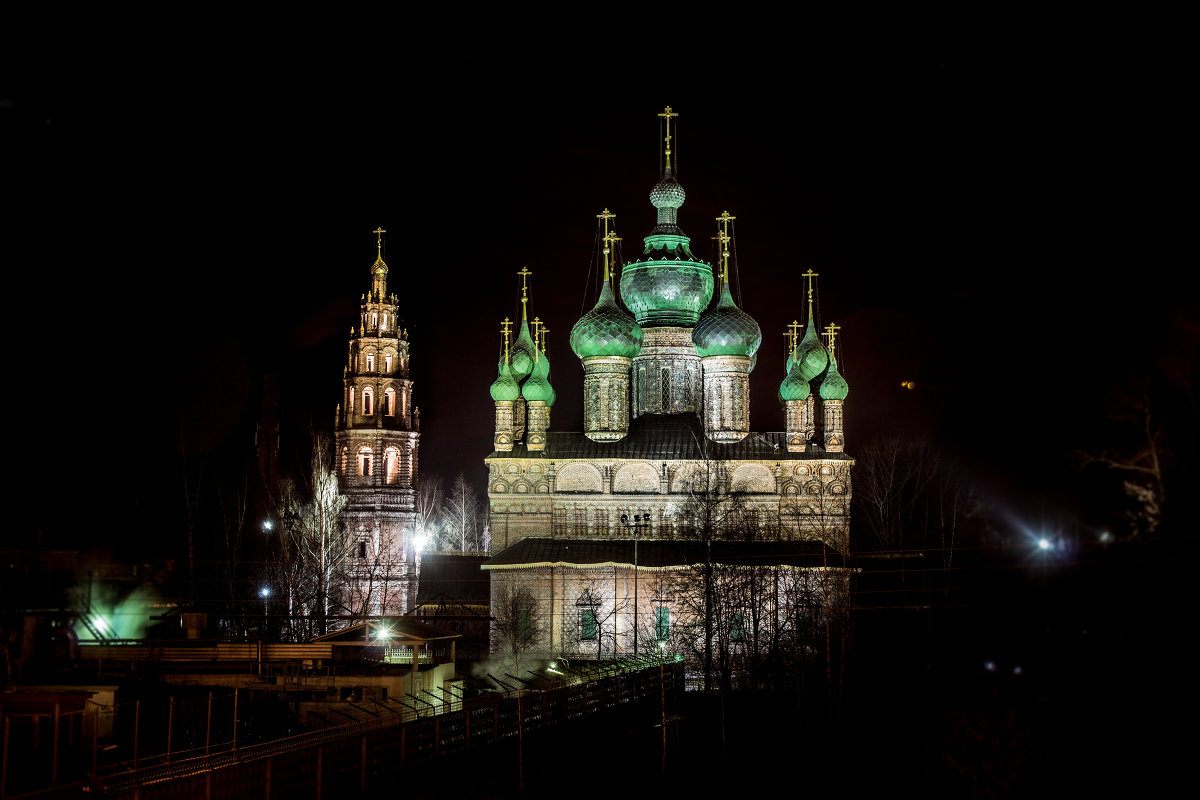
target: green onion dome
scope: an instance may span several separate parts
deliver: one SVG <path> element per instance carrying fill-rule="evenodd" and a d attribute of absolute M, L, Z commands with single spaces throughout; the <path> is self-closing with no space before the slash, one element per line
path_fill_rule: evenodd
<path fill-rule="evenodd" d="M 835 357 L 831 358 L 828 368 L 819 388 L 819 394 L 823 400 L 844 400 L 848 393 L 848 384 L 838 371 Z"/>
<path fill-rule="evenodd" d="M 650 200 L 657 210 L 657 223 L 650 235 L 644 238 L 645 248 L 640 258 L 623 265 L 620 281 L 621 299 L 641 326 L 693 326 L 712 298 L 713 278 L 711 266 L 697 259 L 690 250 L 690 239 L 677 227 L 677 212 L 687 196 L 668 168 L 662 179 L 651 191 Z"/>
<path fill-rule="evenodd" d="M 527 322 L 523 317 L 520 325 L 519 334 L 510 351 L 511 370 L 514 379 L 519 382 L 526 378 L 533 369 L 535 362 L 535 345 L 530 334 Z"/>
<path fill-rule="evenodd" d="M 616 303 L 609 280 L 605 279 L 599 298 L 594 308 L 577 321 L 570 333 L 570 347 L 580 359 L 594 356 L 619 356 L 631 358 L 639 353 L 643 337 L 642 330 L 635 320 Z"/>
<path fill-rule="evenodd" d="M 809 381 L 824 371 L 829 362 L 828 354 L 815 328 L 812 317 L 810 314 L 804 335 L 793 356 L 795 362 L 799 364 L 801 375 L 805 381 Z"/>
<path fill-rule="evenodd" d="M 782 402 L 795 401 L 803 401 L 807 399 L 811 391 L 809 380 L 803 377 L 799 361 L 793 363 L 792 368 L 780 386 L 779 397 Z"/>
<path fill-rule="evenodd" d="M 515 401 L 520 395 L 520 389 L 515 379 L 508 364 L 502 359 L 499 363 L 498 371 L 499 375 L 490 388 L 490 392 L 494 401 Z"/>
<path fill-rule="evenodd" d="M 548 380 L 549 372 L 549 365 L 548 360 L 544 354 L 539 354 L 528 377 L 521 386 L 521 395 L 527 402 L 534 401 L 543 401 L 548 406 L 552 406 L 555 398 L 555 393 Z"/>
<path fill-rule="evenodd" d="M 737 307 L 733 300 L 726 280 L 722 289 L 721 299 L 718 305 L 701 316 L 693 331 L 693 343 L 698 354 L 702 357 L 718 355 L 732 355 L 753 357 L 761 344 L 762 339 L 760 327 L 751 316 Z"/>

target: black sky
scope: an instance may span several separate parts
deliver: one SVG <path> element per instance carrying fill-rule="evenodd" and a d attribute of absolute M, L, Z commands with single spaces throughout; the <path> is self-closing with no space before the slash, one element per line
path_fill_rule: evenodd
<path fill-rule="evenodd" d="M 847 406 L 848 451 L 890 430 L 936 437 L 995 485 L 1062 494 L 1067 453 L 1100 412 L 1107 381 L 1132 359 L 1142 358 L 1168 307 L 1187 304 L 1166 239 L 1181 215 L 1158 190 L 1169 174 L 1177 111 L 1163 103 L 1152 65 L 1076 53 L 961 54 L 803 65 L 780 56 L 722 72 L 709 66 L 672 79 L 632 74 L 609 86 L 591 66 L 549 71 L 528 57 L 463 56 L 453 69 L 419 69 L 414 56 L 400 57 L 385 80 L 363 84 L 326 70 L 237 72 L 171 64 L 164 72 L 134 68 L 13 85 L 1 114 L 22 178 L 12 258 L 12 332 L 27 365 L 44 361 L 38 338 L 47 333 L 87 388 L 81 408 L 63 394 L 65 371 L 52 379 L 45 417 L 18 432 L 33 461 L 24 490 L 48 497 L 61 464 L 87 462 L 89 501 L 120 507 L 177 491 L 167 474 L 181 428 L 193 453 L 238 451 L 251 423 L 261 374 L 279 372 L 287 430 L 331 426 L 349 330 L 374 257 L 373 227 L 387 228 L 385 256 L 411 337 L 424 470 L 448 477 L 462 469 L 482 487 L 482 459 L 489 451 L 498 321 L 519 314 L 517 269 L 532 269 L 531 312 L 549 322 L 555 429 L 579 429 L 582 369 L 566 343 L 572 323 L 595 301 L 595 214 L 613 210 L 626 259 L 636 255 L 655 218 L 646 194 L 658 178 L 658 111 L 669 102 L 678 112 L 677 175 L 688 194 L 679 222 L 707 260 L 719 212 L 735 214 L 741 306 L 759 320 L 765 339 L 752 380 L 752 428 L 783 428 L 775 392 L 783 374 L 785 324 L 803 316 L 803 270 L 820 272 L 820 320 L 843 326 L 839 360 L 851 388 Z"/>

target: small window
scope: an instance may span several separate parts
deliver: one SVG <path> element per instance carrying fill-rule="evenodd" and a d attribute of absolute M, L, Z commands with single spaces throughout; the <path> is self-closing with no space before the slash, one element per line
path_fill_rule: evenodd
<path fill-rule="evenodd" d="M 364 476 L 370 476 L 373 451 L 369 448 L 362 448 L 358 453 L 358 474 Z"/>
<path fill-rule="evenodd" d="M 374 354 L 369 354 L 366 356 L 367 370 L 369 372 L 373 372 L 375 368 L 375 358 Z"/>
<path fill-rule="evenodd" d="M 744 619 L 744 615 L 740 612 L 736 612 L 731 615 L 730 634 L 730 640 L 734 642 L 740 642 L 745 640 L 746 636 Z"/>
<path fill-rule="evenodd" d="M 371 316 L 371 324 L 373 328 L 378 327 L 378 314 L 374 311 Z"/>
<path fill-rule="evenodd" d="M 582 610 L 580 618 L 580 641 L 595 641 L 598 637 L 598 629 L 596 611 L 590 608 Z"/>
<path fill-rule="evenodd" d="M 362 409 L 364 415 L 373 415 L 373 390 L 369 387 L 365 387 L 363 391 L 363 398 Z"/>
<path fill-rule="evenodd" d="M 357 557 L 360 559 L 367 559 L 368 547 L 367 542 L 364 540 L 360 540 L 358 543 Z"/>
<path fill-rule="evenodd" d="M 390 387 L 384 391 L 385 393 L 384 413 L 388 416 L 393 416 L 395 413 L 395 390 Z"/>
<path fill-rule="evenodd" d="M 385 372 L 390 374 L 392 370 L 392 356 L 389 354 L 385 356 Z"/>
<path fill-rule="evenodd" d="M 388 315 L 385 311 L 382 318 L 382 323 L 381 330 L 386 331 L 388 326 Z"/>
<path fill-rule="evenodd" d="M 655 610 L 655 638 L 660 641 L 666 640 L 669 636 L 669 609 L 666 607 L 657 607 Z"/>

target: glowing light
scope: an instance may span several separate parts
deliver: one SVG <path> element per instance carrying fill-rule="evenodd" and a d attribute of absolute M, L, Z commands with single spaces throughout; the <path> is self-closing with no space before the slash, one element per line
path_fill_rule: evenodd
<path fill-rule="evenodd" d="M 994 672 L 996 669 L 996 665 L 994 661 L 989 660 L 984 662 L 984 669 L 989 672 Z"/>
<path fill-rule="evenodd" d="M 1099 541 L 1106 544 L 1112 541 L 1112 534 L 1108 531 L 1102 531 L 1099 535 Z"/>
<path fill-rule="evenodd" d="M 908 380 L 906 381 L 902 381 L 900 385 L 901 387 L 912 391 L 915 387 L 915 381 Z"/>
<path fill-rule="evenodd" d="M 1016 665 L 1013 669 L 1013 675 L 1020 675 L 1024 672 L 1020 665 Z"/>
<path fill-rule="evenodd" d="M 385 641 L 391 638 L 392 632 L 387 628 L 380 628 L 377 632 L 376 639 L 381 641 Z"/>
<path fill-rule="evenodd" d="M 270 596 L 270 591 L 269 587 L 263 587 L 260 591 L 260 596 L 266 598 Z"/>
<path fill-rule="evenodd" d="M 418 551 L 423 551 L 429 543 L 431 539 L 430 535 L 426 533 L 419 533 L 414 538 L 414 544 Z"/>
<path fill-rule="evenodd" d="M 1051 543 L 1046 537 L 1042 537 L 1037 540 L 1037 545 L 1040 550 L 1046 551 L 1051 549 Z"/>
<path fill-rule="evenodd" d="M 273 521 L 269 520 L 264 521 L 262 526 L 264 531 L 271 531 L 273 528 Z"/>

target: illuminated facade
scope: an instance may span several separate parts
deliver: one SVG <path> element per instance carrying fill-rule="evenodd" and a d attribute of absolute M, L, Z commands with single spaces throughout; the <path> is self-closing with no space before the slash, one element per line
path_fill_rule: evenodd
<path fill-rule="evenodd" d="M 356 614 L 403 614 L 413 606 L 417 587 L 418 549 L 414 541 L 416 497 L 419 472 L 419 412 L 412 404 L 408 335 L 398 314 L 397 296 L 387 291 L 388 268 L 381 255 L 383 229 L 377 229 L 377 257 L 371 268 L 371 288 L 361 299 L 359 325 L 352 328 L 343 373 L 343 395 L 337 409 L 335 432 L 337 466 L 341 489 L 349 500 L 341 518 L 351 536 L 349 609 Z"/>
<path fill-rule="evenodd" d="M 523 316 L 511 347 L 506 319 L 497 377 L 491 388 L 496 422 L 492 453 L 486 458 L 493 558 L 484 566 L 491 574 L 494 607 L 520 585 L 540 604 L 539 650 L 556 654 L 646 651 L 686 614 L 672 582 L 697 559 L 695 522 L 699 505 L 736 509 L 737 529 L 768 539 L 781 564 L 807 575 L 846 552 L 853 459 L 843 452 L 842 403 L 848 390 L 831 354 L 835 328 L 822 343 L 813 314 L 811 270 L 804 336 L 794 322 L 779 395 L 786 419 L 784 432 L 750 432 L 750 380 L 762 339 L 758 323 L 735 303 L 729 279 L 730 214 L 718 218 L 721 258 L 717 266 L 696 258 L 677 218 L 687 196 L 671 170 L 670 127 L 673 114 L 668 107 L 665 170 L 649 196 L 658 217 L 639 258 L 619 266 L 619 282 L 610 275 L 613 215 L 606 209 L 599 216 L 604 245 L 604 279 L 595 307 L 574 324 L 569 340 L 584 369 L 584 431 L 549 431 L 549 410 L 554 398 L 540 317 L 529 330 L 527 270 L 522 269 Z M 754 546 L 721 547 L 722 558 L 745 561 Z M 724 541 L 735 535 L 731 523 L 715 537 Z"/>

